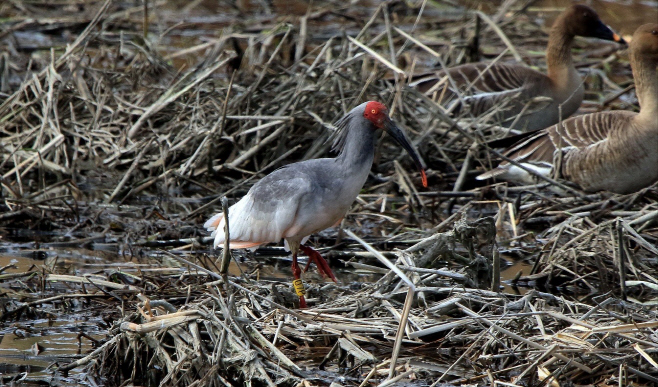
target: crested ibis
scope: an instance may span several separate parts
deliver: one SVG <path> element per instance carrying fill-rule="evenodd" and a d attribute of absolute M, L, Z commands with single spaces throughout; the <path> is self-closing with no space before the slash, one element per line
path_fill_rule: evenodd
<path fill-rule="evenodd" d="M 386 106 L 379 102 L 369 101 L 354 108 L 336 123 L 337 135 L 332 149 L 338 151 L 337 157 L 314 159 L 293 163 L 276 170 L 254 184 L 245 196 L 229 208 L 230 249 L 254 248 L 260 245 L 285 239 L 285 247 L 292 252 L 292 269 L 295 280 L 293 284 L 300 301 L 300 307 L 305 309 L 304 289 L 300 278 L 301 270 L 296 259 L 300 250 L 309 256 L 309 260 L 304 271 L 308 270 L 310 263 L 315 262 L 320 273 L 336 281 L 335 277 L 324 258 L 316 251 L 304 244 L 311 234 L 336 225 L 341 221 L 365 183 L 373 162 L 375 147 L 375 131 L 382 128 L 393 137 L 410 155 L 420 171 L 423 186 L 427 188 L 427 180 L 421 160 L 404 133 L 390 118 Z M 214 239 L 214 248 L 224 243 L 225 238 L 223 213 L 218 213 L 210 218 L 204 225 Z"/>

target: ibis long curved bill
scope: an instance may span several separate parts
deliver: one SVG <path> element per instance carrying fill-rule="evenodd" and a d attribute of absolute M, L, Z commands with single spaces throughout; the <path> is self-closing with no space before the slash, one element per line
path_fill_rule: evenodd
<path fill-rule="evenodd" d="M 414 162 L 421 175 L 423 187 L 428 187 L 426 172 L 425 174 L 425 166 L 417 152 L 408 139 L 404 131 L 402 131 L 389 117 L 385 117 L 383 124 L 383 128 L 402 148 L 406 150 Z"/>

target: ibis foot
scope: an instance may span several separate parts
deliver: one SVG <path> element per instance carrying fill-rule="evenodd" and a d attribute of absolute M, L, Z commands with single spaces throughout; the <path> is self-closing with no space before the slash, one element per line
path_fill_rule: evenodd
<path fill-rule="evenodd" d="M 297 257 L 297 253 L 293 254 L 292 271 L 294 279 L 293 284 L 296 293 L 299 297 L 299 303 L 300 309 L 305 309 L 307 306 L 304 295 L 305 291 L 301 278 L 301 273 L 302 271 L 298 264 Z"/>
<path fill-rule="evenodd" d="M 308 262 L 303 272 L 309 271 L 308 270 L 312 261 L 315 263 L 318 269 L 319 273 L 325 277 L 329 277 L 335 282 L 337 283 L 337 279 L 335 277 L 326 260 L 315 250 L 310 247 L 301 245 L 300 250 L 304 252 L 309 258 Z"/>

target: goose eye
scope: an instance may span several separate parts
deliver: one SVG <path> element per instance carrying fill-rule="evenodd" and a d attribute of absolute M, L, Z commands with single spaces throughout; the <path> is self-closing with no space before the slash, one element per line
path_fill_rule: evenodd
<path fill-rule="evenodd" d="M 652 30 L 651 34 L 652 33 L 654 35 L 658 35 L 658 30 Z"/>
<path fill-rule="evenodd" d="M 371 112 L 371 114 L 374 114 L 372 115 L 376 114 L 376 110 L 374 109 L 372 109 Z"/>

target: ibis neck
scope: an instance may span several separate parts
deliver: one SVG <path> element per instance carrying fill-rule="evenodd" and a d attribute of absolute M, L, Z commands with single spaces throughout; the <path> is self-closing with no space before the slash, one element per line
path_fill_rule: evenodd
<path fill-rule="evenodd" d="M 375 129 L 370 122 L 360 117 L 355 117 L 346 130 L 345 137 L 342 148 L 336 160 L 342 164 L 345 170 L 355 174 L 357 170 L 364 170 L 369 171 L 372 165 L 374 154 L 374 137 Z"/>

